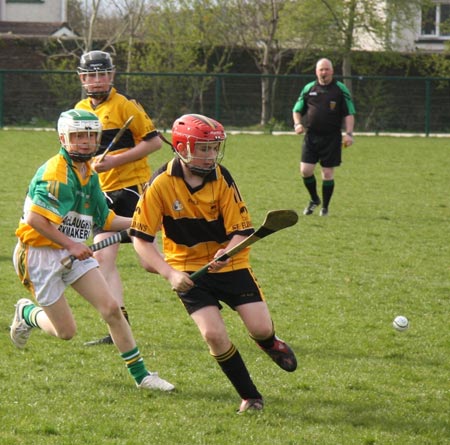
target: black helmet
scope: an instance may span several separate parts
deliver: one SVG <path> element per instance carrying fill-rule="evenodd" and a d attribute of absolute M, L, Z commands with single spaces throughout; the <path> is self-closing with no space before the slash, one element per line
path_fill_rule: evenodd
<path fill-rule="evenodd" d="M 115 68 L 112 62 L 112 59 L 109 53 L 102 51 L 95 50 L 86 53 L 82 55 L 80 60 L 80 64 L 78 68 L 78 74 L 101 71 L 114 71 Z"/>
<path fill-rule="evenodd" d="M 80 64 L 77 71 L 79 75 L 83 87 L 88 97 L 99 98 L 105 98 L 109 93 L 113 85 L 115 71 L 115 67 L 112 62 L 112 59 L 109 53 L 102 51 L 94 50 L 81 55 Z M 105 75 L 106 73 L 109 80 L 105 80 L 101 75 Z"/>

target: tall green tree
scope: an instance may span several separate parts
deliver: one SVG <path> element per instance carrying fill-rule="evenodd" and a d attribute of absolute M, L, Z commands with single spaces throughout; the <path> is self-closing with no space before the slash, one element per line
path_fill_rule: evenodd
<path fill-rule="evenodd" d="M 147 12 L 142 40 L 142 50 L 134 53 L 134 68 L 141 71 L 172 74 L 166 77 L 159 77 L 152 82 L 152 98 L 159 121 L 168 126 L 183 111 L 195 109 L 202 114 L 208 110 L 204 100 L 204 93 L 215 80 L 212 76 L 207 76 L 208 73 L 219 73 L 227 70 L 229 66 L 229 59 L 235 43 L 230 39 L 227 27 L 226 8 L 221 8 L 221 1 L 205 0 L 168 0 Z M 191 77 L 177 76 L 172 73 L 191 73 Z"/>
<path fill-rule="evenodd" d="M 348 78 L 352 73 L 352 51 L 361 49 L 394 51 L 403 38 L 403 33 L 407 30 L 415 30 L 417 26 L 417 19 L 423 6 L 429 3 L 430 0 L 304 0 L 300 2 L 289 2 L 288 8 L 291 25 L 298 19 L 298 36 L 297 41 L 304 39 L 312 43 L 314 47 L 327 52 L 337 54 L 342 62 L 342 70 L 343 76 Z M 347 78 L 347 84 L 351 89 L 351 84 Z M 322 29 L 321 33 L 316 31 Z"/>
<path fill-rule="evenodd" d="M 243 48 L 252 58 L 258 71 L 263 75 L 261 79 L 261 106 L 260 125 L 264 126 L 268 124 L 273 115 L 273 100 L 277 85 L 276 78 L 272 76 L 280 73 L 284 54 L 288 51 L 287 40 L 293 38 L 293 34 L 284 35 L 284 40 L 280 39 L 282 26 L 281 13 L 287 2 L 283 0 L 231 0 L 226 3 L 228 11 L 228 16 L 230 21 L 228 25 L 236 40 L 236 44 Z"/>

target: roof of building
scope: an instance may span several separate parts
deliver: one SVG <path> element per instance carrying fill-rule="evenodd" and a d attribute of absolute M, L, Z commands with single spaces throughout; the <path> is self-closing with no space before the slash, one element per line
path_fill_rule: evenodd
<path fill-rule="evenodd" d="M 49 23 L 41 22 L 24 22 L 4 21 L 0 21 L 0 35 L 3 37 L 58 37 L 74 38 L 79 36 L 72 30 L 66 22 L 53 22 Z"/>

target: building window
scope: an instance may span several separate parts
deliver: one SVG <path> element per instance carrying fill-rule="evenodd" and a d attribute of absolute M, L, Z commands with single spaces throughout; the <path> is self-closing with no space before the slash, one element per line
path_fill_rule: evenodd
<path fill-rule="evenodd" d="M 450 4 L 443 3 L 439 3 L 431 6 L 424 7 L 422 11 L 421 32 L 422 36 L 446 37 L 450 37 Z"/>

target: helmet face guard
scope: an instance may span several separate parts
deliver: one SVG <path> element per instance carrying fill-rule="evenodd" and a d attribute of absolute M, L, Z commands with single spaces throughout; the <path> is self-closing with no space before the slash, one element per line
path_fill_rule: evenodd
<path fill-rule="evenodd" d="M 193 174 L 204 177 L 216 168 L 223 159 L 226 139 L 226 134 L 222 125 L 217 121 L 202 115 L 194 114 L 188 114 L 182 116 L 175 121 L 172 128 L 172 145 L 177 155 Z"/>
<path fill-rule="evenodd" d="M 97 116 L 90 112 L 83 110 L 77 110 L 74 109 L 62 112 L 58 120 L 58 132 L 62 145 L 73 161 L 78 162 L 85 162 L 90 160 L 97 152 L 100 142 L 102 130 L 101 124 Z M 83 141 L 79 143 L 78 140 L 81 134 L 87 134 L 89 142 Z M 95 135 L 94 143 L 91 143 L 92 135 Z M 86 152 L 86 148 L 91 148 L 91 152 Z M 73 134 L 76 134 L 76 138 L 74 138 Z"/>
<path fill-rule="evenodd" d="M 84 54 L 81 57 L 79 66 L 77 70 L 83 87 L 88 97 L 101 98 L 106 97 L 109 93 L 113 85 L 115 70 L 110 54 L 102 51 L 91 51 Z"/>

